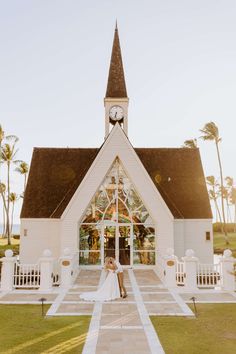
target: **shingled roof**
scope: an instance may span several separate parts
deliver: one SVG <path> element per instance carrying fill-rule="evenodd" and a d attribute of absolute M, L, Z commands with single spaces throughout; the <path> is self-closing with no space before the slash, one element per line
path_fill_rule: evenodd
<path fill-rule="evenodd" d="M 118 30 L 117 26 L 116 25 L 114 36 L 112 52 L 111 57 L 109 73 L 106 94 L 106 98 L 122 98 L 127 97 L 126 85 L 125 80 L 123 65 L 120 44 Z"/>
<path fill-rule="evenodd" d="M 28 181 L 21 213 L 21 218 L 60 218 L 62 214 L 84 177 L 99 151 L 99 149 L 93 148 L 35 148 L 33 153 Z M 201 219 L 212 218 L 211 210 L 198 148 L 196 149 L 173 148 L 136 148 L 135 150 L 140 159 L 174 217 L 178 219 Z"/>

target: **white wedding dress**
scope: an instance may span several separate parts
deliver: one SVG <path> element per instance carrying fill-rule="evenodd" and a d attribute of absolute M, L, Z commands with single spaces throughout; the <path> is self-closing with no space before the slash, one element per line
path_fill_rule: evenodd
<path fill-rule="evenodd" d="M 104 282 L 100 288 L 96 291 L 91 292 L 87 292 L 80 294 L 80 298 L 89 301 L 108 301 L 113 300 L 120 297 L 120 293 L 118 280 L 117 273 L 115 273 L 111 270 L 108 270 L 108 274 Z"/>

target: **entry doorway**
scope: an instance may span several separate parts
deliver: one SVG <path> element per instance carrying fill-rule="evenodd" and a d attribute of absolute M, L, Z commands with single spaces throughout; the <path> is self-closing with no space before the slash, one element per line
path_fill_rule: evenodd
<path fill-rule="evenodd" d="M 131 258 L 132 238 L 131 229 L 131 225 L 123 224 L 118 224 L 118 222 L 115 226 L 114 224 L 104 226 L 104 229 L 102 235 L 102 243 L 103 257 L 102 261 L 103 265 L 106 257 L 112 257 L 119 261 L 122 266 L 130 266 L 132 263 Z"/>

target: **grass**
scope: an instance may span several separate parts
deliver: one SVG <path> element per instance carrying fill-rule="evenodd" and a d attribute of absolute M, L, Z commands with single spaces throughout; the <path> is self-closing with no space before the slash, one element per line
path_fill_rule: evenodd
<path fill-rule="evenodd" d="M 226 245 L 225 239 L 223 234 L 219 232 L 214 232 L 213 245 L 214 243 L 214 253 L 222 254 L 225 249 L 229 248 L 233 253 L 234 257 L 236 257 L 236 233 L 228 233 L 229 243 L 229 245 Z"/>
<path fill-rule="evenodd" d="M 9 354 L 17 353 L 20 354 L 32 354 L 43 353 L 47 354 L 61 352 L 59 353 L 77 354 L 82 352 L 83 347 L 86 337 L 86 335 L 90 321 L 90 316 L 81 316 L 77 317 L 73 316 L 61 317 L 55 317 L 45 318 L 41 316 L 41 306 L 37 305 L 0 305 L 0 353 Z M 49 306 L 45 306 L 45 310 L 47 310 Z"/>
<path fill-rule="evenodd" d="M 235 304 L 197 304 L 198 318 L 169 317 L 162 317 L 152 316 L 151 319 L 154 326 L 157 332 L 166 354 L 197 354 L 201 353 L 214 354 L 220 353 L 229 354 L 235 353 L 236 343 L 236 308 Z"/>

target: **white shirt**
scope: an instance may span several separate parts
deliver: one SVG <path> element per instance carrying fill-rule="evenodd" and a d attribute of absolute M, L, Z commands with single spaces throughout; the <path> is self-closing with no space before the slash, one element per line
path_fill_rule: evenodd
<path fill-rule="evenodd" d="M 119 262 L 115 260 L 115 262 L 114 262 L 117 267 L 117 270 L 114 272 L 118 273 L 123 272 L 123 269 L 120 263 L 121 262 Z"/>

